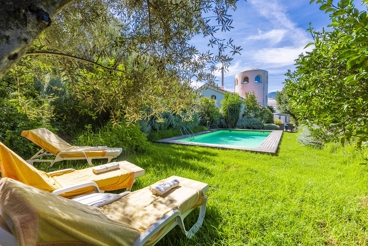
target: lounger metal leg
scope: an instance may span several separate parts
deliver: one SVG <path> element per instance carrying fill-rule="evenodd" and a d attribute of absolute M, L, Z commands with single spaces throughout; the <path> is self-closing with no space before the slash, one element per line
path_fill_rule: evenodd
<path fill-rule="evenodd" d="M 200 206 L 200 210 L 198 218 L 196 223 L 187 231 L 186 231 L 184 223 L 184 218 L 181 216 L 177 218 L 176 219 L 178 224 L 182 230 L 186 237 L 191 238 L 193 237 L 195 233 L 199 230 L 203 223 L 205 217 L 206 209 L 207 198 L 204 203 Z"/>

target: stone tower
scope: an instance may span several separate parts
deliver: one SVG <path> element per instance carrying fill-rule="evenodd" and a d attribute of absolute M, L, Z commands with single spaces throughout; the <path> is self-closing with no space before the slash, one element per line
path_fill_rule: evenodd
<path fill-rule="evenodd" d="M 259 103 L 264 106 L 268 106 L 268 71 L 256 68 L 248 68 L 243 71 L 236 74 L 235 77 L 235 92 L 244 98 L 246 92 L 254 93 L 256 96 Z"/>

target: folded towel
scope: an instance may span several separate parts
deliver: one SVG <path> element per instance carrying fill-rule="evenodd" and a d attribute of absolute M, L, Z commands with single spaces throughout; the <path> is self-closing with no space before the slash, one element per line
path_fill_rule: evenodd
<path fill-rule="evenodd" d="M 150 187 L 152 194 L 161 196 L 163 195 L 170 190 L 178 186 L 179 186 L 179 180 L 175 178 L 171 179 L 170 179 L 165 182 L 157 184 L 154 185 Z"/>
<path fill-rule="evenodd" d="M 115 162 L 111 162 L 113 163 L 104 164 L 104 165 L 97 166 L 92 169 L 95 174 L 97 174 L 107 172 L 113 170 L 119 169 L 120 167 L 119 163 Z"/>

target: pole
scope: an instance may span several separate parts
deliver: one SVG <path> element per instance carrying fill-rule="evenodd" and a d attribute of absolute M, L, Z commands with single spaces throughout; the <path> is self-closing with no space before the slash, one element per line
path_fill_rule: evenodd
<path fill-rule="evenodd" d="M 224 68 L 222 63 L 222 87 L 224 90 Z"/>

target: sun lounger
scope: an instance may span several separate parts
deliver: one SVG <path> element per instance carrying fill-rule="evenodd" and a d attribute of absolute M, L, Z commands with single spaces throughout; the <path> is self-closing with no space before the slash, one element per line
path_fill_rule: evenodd
<path fill-rule="evenodd" d="M 29 130 L 22 131 L 21 136 L 22 136 L 30 140 L 42 149 L 26 161 L 33 165 L 34 162 L 50 162 L 50 166 L 53 166 L 54 163 L 65 160 L 87 160 L 90 166 L 93 166 L 92 160 L 97 159 L 107 159 L 107 163 L 121 154 L 123 148 L 111 148 L 104 146 L 97 146 L 93 147 L 89 146 L 73 146 L 68 143 L 62 139 L 52 132 L 45 128 L 41 128 L 37 129 Z M 46 159 L 54 156 L 56 157 L 52 159 Z"/>
<path fill-rule="evenodd" d="M 205 194 L 208 188 L 207 184 L 193 180 L 174 176 L 159 182 L 158 184 L 174 179 L 179 180 L 179 185 L 161 196 L 152 194 L 151 189 L 154 185 L 129 193 L 112 202 L 98 208 L 80 203 L 76 201 L 51 194 L 11 179 L 5 178 L 0 180 L 0 214 L 5 222 L 1 230 L 6 237 L 0 237 L 0 245 L 25 245 L 48 244 L 52 245 L 67 244 L 80 245 L 84 244 L 93 245 L 153 245 L 166 235 L 169 231 L 177 225 L 181 227 L 186 236 L 190 238 L 197 232 L 203 222 L 206 209 L 206 201 Z M 187 232 L 182 220 L 199 206 L 200 211 L 197 221 Z M 17 244 L 10 244 L 12 243 L 16 239 Z"/>
<path fill-rule="evenodd" d="M 108 191 L 122 189 L 130 189 L 133 183 L 135 178 L 142 176 L 144 173 L 144 169 L 126 161 L 116 162 L 117 169 L 110 170 L 101 173 L 95 174 L 93 170 L 100 167 L 98 166 L 78 170 L 72 169 L 66 169 L 47 173 L 37 169 L 28 163 L 0 142 L 0 170 L 2 177 L 8 177 L 37 188 L 51 192 L 71 186 L 78 185 L 91 181 L 95 182 L 101 190 Z M 70 191 L 63 194 L 65 196 L 72 196 L 85 193 L 94 190 L 89 186 L 85 186 L 77 191 Z M 110 166 L 113 163 L 109 163 Z"/>

